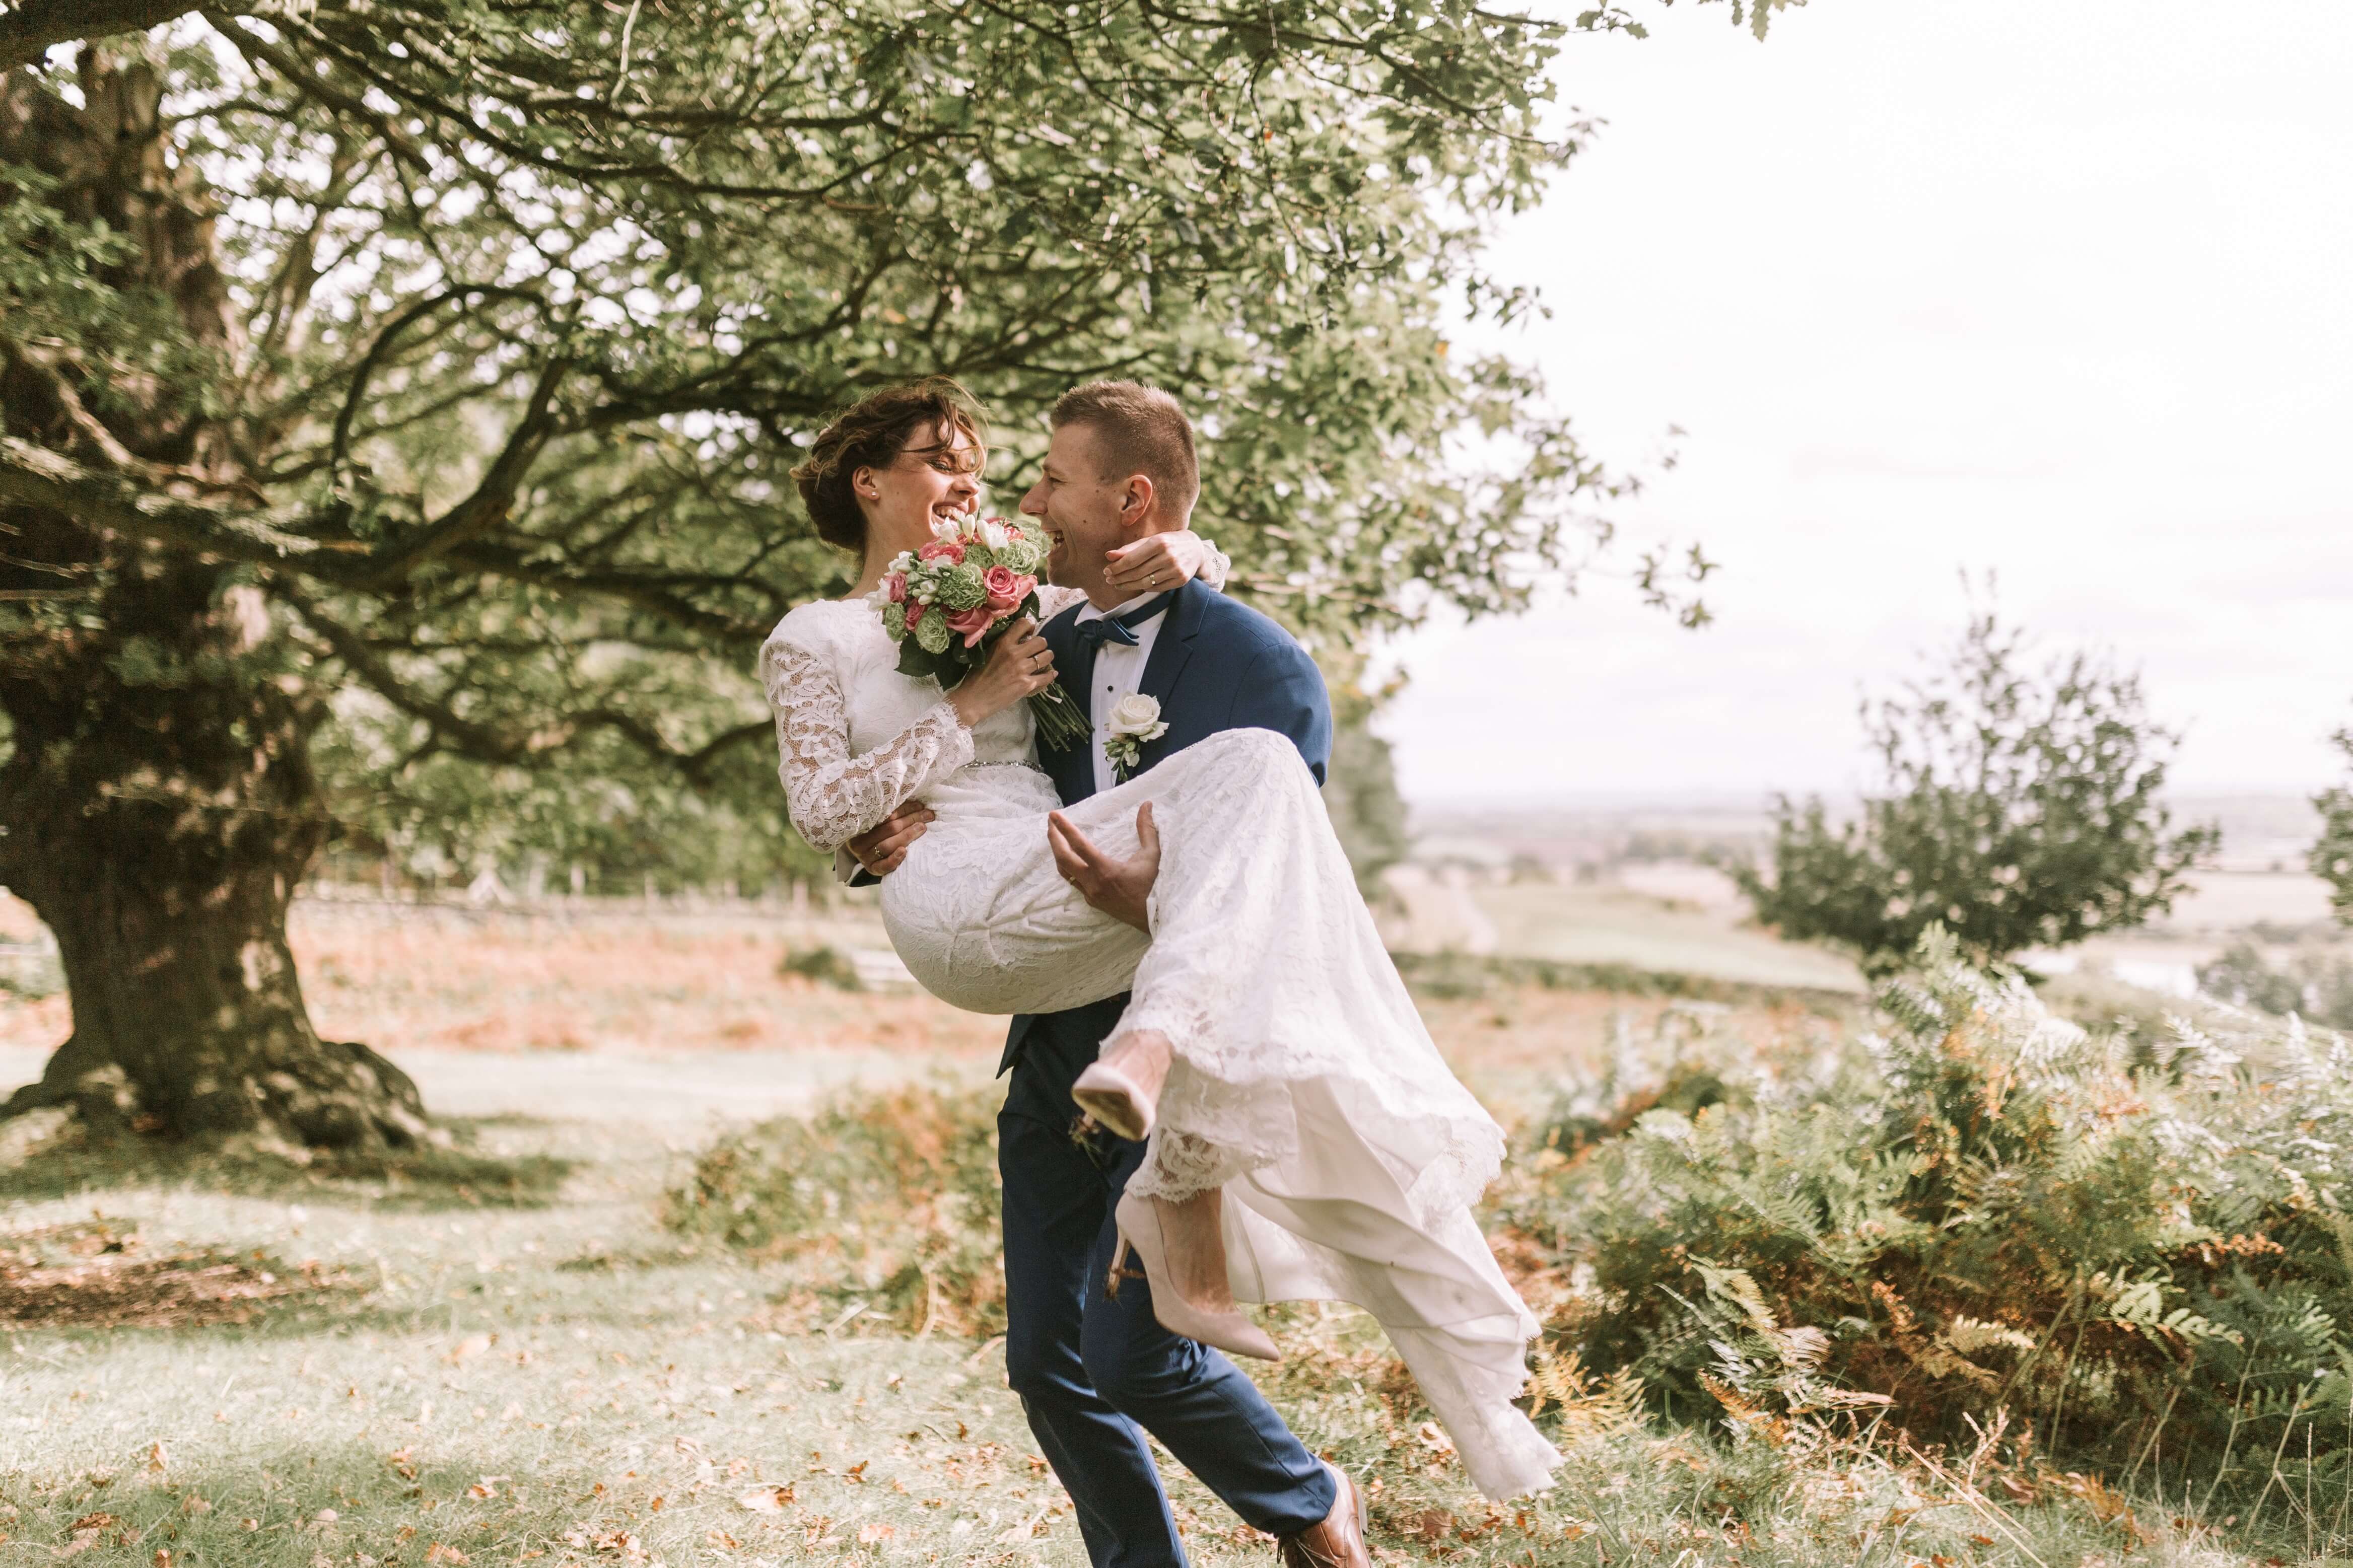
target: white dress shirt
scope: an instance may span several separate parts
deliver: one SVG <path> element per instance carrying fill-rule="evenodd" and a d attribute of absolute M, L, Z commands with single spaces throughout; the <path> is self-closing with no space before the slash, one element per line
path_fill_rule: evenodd
<path fill-rule="evenodd" d="M 1092 770 L 1097 792 L 1109 791 L 1117 782 L 1104 748 L 1112 710 L 1124 698 L 1134 693 L 1139 686 L 1158 634 L 1167 618 L 1166 610 L 1130 627 L 1137 640 L 1134 647 L 1108 640 L 1101 645 L 1095 656 L 1088 696 L 1093 730 L 1091 743 Z M 1087 604 L 1076 618 L 1081 622 L 1124 614 L 1160 595 L 1155 592 L 1136 595 L 1105 612 Z"/>

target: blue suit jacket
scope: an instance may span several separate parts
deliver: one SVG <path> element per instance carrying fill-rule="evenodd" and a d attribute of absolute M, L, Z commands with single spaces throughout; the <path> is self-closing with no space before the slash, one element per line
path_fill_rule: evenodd
<path fill-rule="evenodd" d="M 1265 728 L 1291 739 L 1320 784 L 1325 778 L 1333 737 L 1328 695 L 1317 666 L 1290 634 L 1270 618 L 1196 581 L 1176 588 L 1137 689 L 1158 700 L 1166 734 L 1141 746 L 1137 773 L 1213 733 L 1238 728 Z M 1125 1007 L 1125 994 L 1055 1015 L 1014 1016 L 998 1071 L 1009 1070 L 1034 1032 L 1083 1036 L 1088 1057 Z M 1054 653 L 1059 681 L 1083 716 L 1089 713 L 1093 649 L 1079 644 L 1073 631 L 1080 611 L 1077 606 L 1050 620 L 1041 631 Z M 1065 804 L 1074 804 L 1095 794 L 1092 732 L 1066 749 L 1039 742 L 1039 759 Z"/>

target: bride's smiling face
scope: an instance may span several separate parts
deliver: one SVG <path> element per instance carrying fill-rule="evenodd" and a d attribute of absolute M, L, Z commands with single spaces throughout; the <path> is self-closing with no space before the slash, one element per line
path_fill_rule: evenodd
<path fill-rule="evenodd" d="M 936 522 L 975 510 L 978 507 L 985 450 L 962 428 L 949 427 L 930 435 L 919 435 L 888 465 L 862 468 L 852 475 L 852 488 L 867 522 L 870 557 L 878 551 L 885 560 L 903 551 L 915 551 L 932 539 Z"/>

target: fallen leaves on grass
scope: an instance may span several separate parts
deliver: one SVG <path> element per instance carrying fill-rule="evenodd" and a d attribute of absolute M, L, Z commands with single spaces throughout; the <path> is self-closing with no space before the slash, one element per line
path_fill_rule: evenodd
<path fill-rule="evenodd" d="M 615 1530 L 592 1536 L 581 1531 L 567 1531 L 562 1539 L 565 1544 L 576 1550 L 617 1556 L 630 1563 L 641 1563 L 647 1560 L 640 1538 L 625 1531 Z"/>
<path fill-rule="evenodd" d="M 250 1321 L 260 1306 L 287 1299 L 364 1289 L 366 1286 L 341 1268 L 330 1270 L 312 1261 L 291 1268 L 258 1253 L 238 1257 L 208 1248 L 150 1255 L 138 1231 L 120 1231 L 101 1220 L 0 1235 L 0 1323 L 22 1326 L 169 1327 Z M 166 1461 L 160 1444 L 151 1451 L 150 1467 L 160 1469 Z"/>
<path fill-rule="evenodd" d="M 740 1494 L 736 1500 L 739 1506 L 749 1511 L 769 1513 L 779 1512 L 796 1498 L 791 1485 L 765 1485 L 753 1488 Z"/>

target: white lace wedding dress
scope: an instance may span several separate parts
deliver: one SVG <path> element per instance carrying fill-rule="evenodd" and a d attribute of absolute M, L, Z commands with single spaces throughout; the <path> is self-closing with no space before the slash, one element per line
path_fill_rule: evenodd
<path fill-rule="evenodd" d="M 1360 1305 L 1380 1321 L 1451 1435 L 1475 1486 L 1496 1500 L 1544 1487 L 1560 1457 L 1514 1405 L 1536 1323 L 1494 1263 L 1469 1206 L 1501 1168 L 1503 1133 L 1442 1062 L 1378 938 L 1308 770 L 1288 740 L 1262 729 L 1225 731 L 1180 751 L 1137 777 L 1067 809 L 1082 832 L 1114 855 L 1134 853 L 1136 806 L 1151 800 L 1163 847 L 1147 936 L 1087 906 L 1056 871 L 1044 828 L 1057 793 L 1033 762 L 1026 703 L 966 730 L 934 681 L 899 675 L 896 649 L 864 601 L 820 601 L 794 609 L 773 632 L 761 655 L 792 820 L 811 845 L 829 849 L 872 827 L 905 799 L 922 797 L 937 817 L 881 888 L 881 913 L 896 950 L 923 985 L 955 1005 L 984 1013 L 1046 1013 L 1133 991 L 1118 1030 L 1159 1029 L 1176 1047 L 1149 1152 L 1128 1191 L 1173 1198 L 1223 1184 L 1230 1283 L 1241 1300 L 1339 1300 Z M 1065 592 L 1045 605 L 1049 616 L 1072 602 Z"/>

